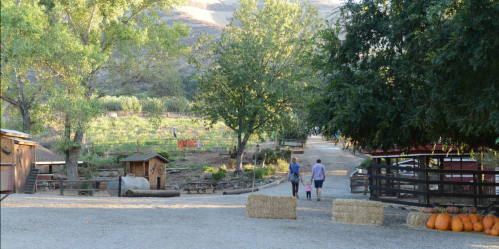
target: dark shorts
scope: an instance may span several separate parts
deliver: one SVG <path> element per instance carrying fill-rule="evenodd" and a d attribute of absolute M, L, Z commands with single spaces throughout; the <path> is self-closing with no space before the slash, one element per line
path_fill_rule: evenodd
<path fill-rule="evenodd" d="M 315 189 L 316 188 L 322 188 L 323 182 L 323 180 L 314 180 Z"/>

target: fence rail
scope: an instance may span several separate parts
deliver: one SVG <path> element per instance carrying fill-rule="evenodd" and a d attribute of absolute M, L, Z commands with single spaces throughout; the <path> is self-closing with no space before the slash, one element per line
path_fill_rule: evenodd
<path fill-rule="evenodd" d="M 454 170 L 434 169 L 403 167 L 379 164 L 370 164 L 367 166 L 370 194 L 370 200 L 409 205 L 427 207 L 431 206 L 438 201 L 447 198 L 459 198 L 463 206 L 472 201 L 473 205 L 479 209 L 485 209 L 486 202 L 490 202 L 494 199 L 499 199 L 499 195 L 493 187 L 498 187 L 499 183 L 493 181 L 498 174 L 499 176 L 499 171 L 463 170 Z M 472 181 L 462 181 L 446 180 L 445 174 L 466 174 L 472 176 Z M 401 172 L 413 172 L 411 176 L 402 176 Z M 484 179 L 484 176 L 488 176 L 491 180 Z M 432 190 L 430 186 L 436 187 L 436 190 Z M 417 201 L 411 201 L 411 198 L 417 199 Z M 456 199 L 452 202 L 458 202 Z M 449 206 L 443 204 L 440 206 Z"/>

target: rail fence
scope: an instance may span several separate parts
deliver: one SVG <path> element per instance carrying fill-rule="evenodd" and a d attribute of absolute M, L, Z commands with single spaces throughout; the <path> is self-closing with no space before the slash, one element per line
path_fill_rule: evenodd
<path fill-rule="evenodd" d="M 436 204 L 443 206 L 449 206 L 443 203 L 450 203 L 454 202 L 453 206 L 466 206 L 471 204 L 481 210 L 485 209 L 487 205 L 495 200 L 499 200 L 499 193 L 496 192 L 499 183 L 494 182 L 495 176 L 499 175 L 499 171 L 463 170 L 455 170 L 433 169 L 406 167 L 402 167 L 380 164 L 370 164 L 367 166 L 370 194 L 370 200 L 392 203 L 425 207 L 430 207 Z M 469 182 L 463 181 L 453 181 L 445 177 L 446 174 L 465 174 L 472 175 L 473 180 Z"/>

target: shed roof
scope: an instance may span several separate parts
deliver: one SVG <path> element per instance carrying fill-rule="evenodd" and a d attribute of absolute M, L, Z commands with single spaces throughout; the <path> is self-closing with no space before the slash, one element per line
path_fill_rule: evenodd
<path fill-rule="evenodd" d="M 0 129 L 0 134 L 7 136 L 23 138 L 32 138 L 32 135 L 25 133 L 13 130 L 5 129 Z"/>
<path fill-rule="evenodd" d="M 165 158 L 158 154 L 139 154 L 137 155 L 132 155 L 128 157 L 121 160 L 121 162 L 144 162 L 149 160 L 152 158 L 157 157 L 161 160 L 167 163 L 169 163 L 169 161 Z"/>
<path fill-rule="evenodd" d="M 36 162 L 52 162 L 65 161 L 65 159 L 61 156 L 54 153 L 48 149 L 42 146 L 38 146 L 36 149 Z"/>

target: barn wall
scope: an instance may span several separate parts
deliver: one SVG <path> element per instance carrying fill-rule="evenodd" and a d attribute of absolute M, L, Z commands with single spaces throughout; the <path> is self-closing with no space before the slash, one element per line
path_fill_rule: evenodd
<path fill-rule="evenodd" d="M 15 176 L 15 183 L 16 193 L 25 193 L 25 186 L 32 164 L 35 163 L 35 146 L 23 145 L 15 144 L 14 147 L 16 153 L 15 158 L 16 163 Z"/>
<path fill-rule="evenodd" d="M 157 177 L 160 177 L 160 189 L 163 189 L 165 186 L 166 179 L 165 162 L 157 158 L 153 158 L 149 160 L 149 180 L 152 191 L 157 189 Z"/>
<path fill-rule="evenodd" d="M 16 163 L 15 159 L 14 142 L 13 140 L 6 137 L 2 136 L 0 142 L 0 146 L 1 148 L 5 148 L 11 152 L 10 154 L 6 154 L 4 151 L 0 152 L 1 156 L 1 162 L 4 163 Z"/>

